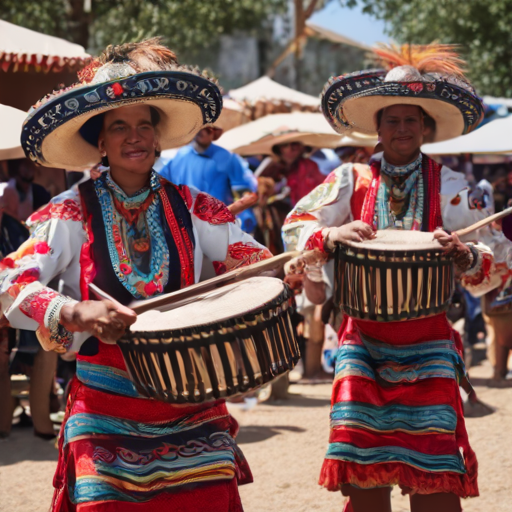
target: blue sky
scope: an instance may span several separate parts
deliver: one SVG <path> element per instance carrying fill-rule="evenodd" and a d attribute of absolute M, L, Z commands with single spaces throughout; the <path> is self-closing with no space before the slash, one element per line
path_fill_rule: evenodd
<path fill-rule="evenodd" d="M 363 13 L 359 6 L 352 9 L 341 7 L 338 0 L 332 0 L 324 9 L 314 14 L 310 19 L 310 21 L 355 40 L 371 46 L 377 42 L 385 42 L 390 38 L 384 34 L 384 22 Z"/>

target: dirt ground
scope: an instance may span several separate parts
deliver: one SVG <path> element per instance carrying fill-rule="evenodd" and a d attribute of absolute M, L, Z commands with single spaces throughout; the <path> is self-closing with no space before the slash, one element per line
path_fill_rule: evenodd
<path fill-rule="evenodd" d="M 339 493 L 330 493 L 316 486 L 323 456 L 327 445 L 330 384 L 306 385 L 293 384 L 290 389 L 291 400 L 261 404 L 251 410 L 243 411 L 234 406 L 230 408 L 241 425 L 238 440 L 251 466 L 255 482 L 240 489 L 245 512 L 275 511 L 284 512 L 341 512 L 343 500 Z M 512 424 L 512 381 L 501 387 L 495 387 L 488 381 L 491 371 L 489 364 L 485 361 L 478 366 L 471 369 L 470 373 L 480 399 L 497 410 L 486 417 L 466 419 L 470 440 L 479 460 L 479 481 L 481 497 L 464 501 L 464 512 L 510 512 L 512 508 L 512 443 L 509 438 Z M 52 493 L 51 483 L 58 453 L 51 444 L 33 437 L 29 429 L 15 429 L 8 440 L 0 441 L 0 512 L 47 512 Z M 393 491 L 393 512 L 408 512 L 408 499 Z"/>

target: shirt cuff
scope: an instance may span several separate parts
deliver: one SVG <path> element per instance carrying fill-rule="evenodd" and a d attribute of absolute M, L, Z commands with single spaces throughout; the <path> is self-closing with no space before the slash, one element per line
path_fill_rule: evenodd
<path fill-rule="evenodd" d="M 318 250 L 325 254 L 329 254 L 329 252 L 325 250 L 324 237 L 322 233 L 322 228 L 313 233 L 308 239 L 305 245 L 304 250 Z"/>

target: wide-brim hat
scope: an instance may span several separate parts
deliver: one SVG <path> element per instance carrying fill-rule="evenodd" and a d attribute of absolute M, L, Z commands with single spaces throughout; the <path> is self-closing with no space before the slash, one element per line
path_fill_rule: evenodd
<path fill-rule="evenodd" d="M 470 84 L 459 76 L 446 73 L 432 71 L 424 72 L 416 61 L 417 66 L 411 65 L 394 66 L 391 70 L 382 69 L 368 70 L 331 78 L 324 88 L 322 96 L 322 111 L 333 128 L 341 133 L 350 130 L 374 135 L 377 131 L 377 113 L 385 107 L 401 104 L 419 106 L 436 122 L 436 129 L 432 141 L 440 141 L 450 139 L 470 132 L 477 127 L 483 117 L 483 105 Z M 443 72 L 443 62 L 441 58 L 434 64 Z"/>
<path fill-rule="evenodd" d="M 115 62 L 107 62 L 94 70 L 92 79 L 75 85 L 63 91 L 59 91 L 41 100 L 30 112 L 23 127 L 21 142 L 27 157 L 44 166 L 71 169 L 82 169 L 98 163 L 101 158 L 98 148 L 84 137 L 82 129 L 87 121 L 114 108 L 138 104 L 146 104 L 156 109 L 159 115 L 158 131 L 160 150 L 182 146 L 190 142 L 201 128 L 215 123 L 222 109 L 222 95 L 216 83 L 199 72 L 168 63 L 161 69 L 152 61 L 148 63 L 147 53 L 134 63 L 128 59 L 120 64 L 118 56 Z M 158 46 L 159 52 L 157 58 L 161 60 L 162 50 Z"/>
<path fill-rule="evenodd" d="M 21 146 L 19 138 L 27 113 L 12 107 L 6 105 L 0 104 L 0 161 L 24 158 L 25 155 Z"/>
<path fill-rule="evenodd" d="M 293 112 L 295 113 L 272 114 L 230 130 L 219 139 L 218 144 L 223 147 L 242 156 L 263 154 L 268 155 L 274 154 L 272 147 L 281 144 L 295 142 L 302 142 L 305 146 L 327 148 L 336 148 L 342 137 L 331 128 L 321 113 Z"/>
<path fill-rule="evenodd" d="M 340 140 L 339 136 L 334 134 L 330 135 L 305 132 L 292 131 L 276 134 L 270 134 L 255 142 L 249 145 L 238 148 L 236 152 L 241 155 L 279 155 L 278 147 L 283 144 L 288 144 L 298 142 L 302 144 L 307 148 L 319 147 L 326 148 L 335 148 Z"/>

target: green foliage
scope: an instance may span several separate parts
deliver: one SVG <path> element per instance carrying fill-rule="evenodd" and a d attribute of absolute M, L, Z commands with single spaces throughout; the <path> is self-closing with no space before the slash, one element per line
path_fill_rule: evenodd
<path fill-rule="evenodd" d="M 236 30 L 257 33 L 273 18 L 271 16 L 284 11 L 287 0 L 92 0 L 90 13 L 83 12 L 84 0 L 3 0 L 0 4 L 0 18 L 28 28 L 74 41 L 87 47 L 93 52 L 98 52 L 107 45 L 136 40 L 155 35 L 162 35 L 169 46 L 179 52 L 196 51 L 208 46 L 222 34 L 229 34 Z"/>
<path fill-rule="evenodd" d="M 512 61 L 512 0 L 353 0 L 339 0 L 343 5 L 352 6 L 358 4 L 363 6 L 364 11 L 386 21 L 389 34 L 399 42 L 424 44 L 436 41 L 460 45 L 461 55 L 468 61 L 468 77 L 481 94 L 512 97 L 512 75 L 510 68 Z"/>

